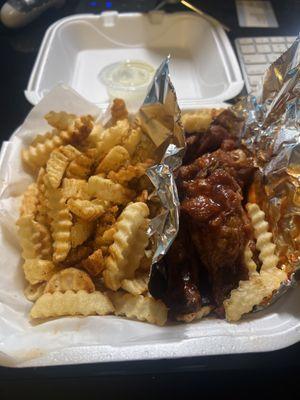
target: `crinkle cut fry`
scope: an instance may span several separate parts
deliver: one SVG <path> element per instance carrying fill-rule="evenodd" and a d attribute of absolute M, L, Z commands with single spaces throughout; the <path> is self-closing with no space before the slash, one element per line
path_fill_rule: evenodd
<path fill-rule="evenodd" d="M 135 193 L 134 191 L 124 187 L 123 186 L 108 179 L 98 176 L 91 176 L 88 181 L 88 188 L 90 196 L 95 196 L 101 200 L 110 201 L 116 204 L 126 204 L 134 197 Z"/>
<path fill-rule="evenodd" d="M 46 195 L 48 202 L 49 212 L 51 219 L 51 229 L 53 241 L 53 260 L 56 262 L 61 262 L 66 258 L 69 251 L 71 247 L 71 236 L 72 218 L 70 213 L 66 204 L 66 199 L 62 195 L 61 189 L 53 189 L 49 183 L 47 175 L 45 177 Z"/>
<path fill-rule="evenodd" d="M 93 222 L 85 221 L 81 219 L 77 219 L 77 221 L 73 223 L 71 227 L 70 234 L 71 247 L 74 248 L 82 244 L 91 236 L 93 232 L 94 226 Z"/>
<path fill-rule="evenodd" d="M 200 110 L 193 112 L 188 113 L 184 113 L 182 116 L 182 121 L 184 128 L 185 132 L 188 133 L 205 132 L 209 127 L 214 117 L 216 117 L 222 110 L 223 109 L 218 110 L 214 109 L 200 109 Z"/>
<path fill-rule="evenodd" d="M 45 134 L 45 142 L 40 142 L 34 145 L 30 145 L 27 149 L 22 149 L 22 159 L 34 172 L 40 167 L 45 166 L 52 151 L 60 146 L 64 143 L 64 140 L 59 136 L 58 132 L 54 132 L 52 137 L 48 138 Z"/>
<path fill-rule="evenodd" d="M 94 158 L 86 154 L 80 154 L 73 160 L 71 162 L 67 168 L 66 171 L 66 177 L 68 178 L 83 179 L 87 179 L 90 174 L 91 174 L 93 167 L 95 161 Z"/>
<path fill-rule="evenodd" d="M 230 298 L 224 301 L 224 305 L 227 321 L 238 321 L 242 315 L 252 311 L 253 307 L 262 303 L 267 298 L 271 297 L 274 291 L 278 290 L 282 282 L 287 279 L 287 275 L 284 271 L 277 267 L 278 259 L 274 252 L 276 248 L 271 241 L 272 236 L 268 230 L 268 224 L 265 220 L 265 215 L 256 204 L 247 203 L 246 207 L 254 229 L 254 233 L 257 241 L 256 244 L 260 252 L 259 256 L 262 262 L 262 266 L 259 273 L 257 272 L 252 259 L 252 253 L 248 245 L 245 249 L 244 259 L 249 271 L 249 281 L 240 281 L 238 288 L 231 291 Z"/>
<path fill-rule="evenodd" d="M 72 160 L 77 156 L 81 154 L 76 148 L 70 145 L 65 145 L 67 146 L 62 146 L 51 153 L 46 166 L 46 170 L 48 177 L 50 183 L 53 188 L 57 188 L 59 187 L 67 167 Z"/>
<path fill-rule="evenodd" d="M 46 282 L 42 282 L 44 283 L 38 283 L 34 285 L 30 284 L 27 285 L 24 291 L 24 294 L 28 301 L 34 302 L 44 293 L 45 285 L 46 287 Z"/>
<path fill-rule="evenodd" d="M 140 202 L 138 203 L 131 203 L 127 205 L 119 217 L 115 225 L 116 231 L 114 235 L 114 242 L 109 248 L 109 255 L 106 261 L 106 269 L 103 273 L 103 275 L 106 286 L 114 290 L 120 288 L 122 279 L 132 278 L 144 254 L 145 249 L 149 241 L 145 239 L 145 231 L 149 210 L 146 204 Z M 141 236 L 143 232 L 143 238 Z"/>
<path fill-rule="evenodd" d="M 38 190 L 38 185 L 35 183 L 31 183 L 27 188 L 23 195 L 20 210 L 20 217 L 30 217 L 35 218 L 36 213 L 37 213 L 39 189 Z"/>
<path fill-rule="evenodd" d="M 117 172 L 112 171 L 108 173 L 108 178 L 117 183 L 124 184 L 126 184 L 135 178 L 139 178 L 145 174 L 148 167 L 152 164 L 152 160 L 147 160 L 147 162 L 142 163 L 138 163 L 135 165 L 129 165 L 128 167 L 124 167 L 120 168 Z"/>
<path fill-rule="evenodd" d="M 265 213 L 261 210 L 257 204 L 249 203 L 246 206 L 246 207 L 254 229 L 254 235 L 256 239 L 256 246 L 260 252 L 259 258 L 262 263 L 261 269 L 264 270 L 275 267 L 278 263 L 279 259 L 277 255 L 275 255 L 275 250 L 276 246 L 272 241 L 272 233 L 268 231 L 269 227 L 268 223 L 265 219 Z"/>
<path fill-rule="evenodd" d="M 23 269 L 26 279 L 30 284 L 34 285 L 43 282 L 48 281 L 53 274 L 57 271 L 57 268 L 53 262 L 49 260 L 33 259 L 26 259 L 23 265 Z"/>
<path fill-rule="evenodd" d="M 105 156 L 102 160 L 97 167 L 95 172 L 96 174 L 101 173 L 108 173 L 111 171 L 116 171 L 122 167 L 123 166 L 129 163 L 130 157 L 130 156 L 127 150 L 123 147 L 119 145 L 116 145 L 118 146 L 113 147 Z"/>
<path fill-rule="evenodd" d="M 164 303 L 151 297 L 145 297 L 141 295 L 135 296 L 129 293 L 115 292 L 110 292 L 109 296 L 115 308 L 115 314 L 142 321 L 144 321 L 162 326 L 166 324 L 167 318 L 168 310 Z"/>
<path fill-rule="evenodd" d="M 62 193 L 65 198 L 68 199 L 72 198 L 73 199 L 87 200 L 89 199 L 88 190 L 88 184 L 85 180 L 81 179 L 68 178 L 64 178 L 62 184 Z"/>
<path fill-rule="evenodd" d="M 143 272 L 145 273 L 139 275 L 132 279 L 126 279 L 122 281 L 121 286 L 122 289 L 134 295 L 138 295 L 142 294 L 148 290 L 149 272 Z"/>
<path fill-rule="evenodd" d="M 114 313 L 114 306 L 106 295 L 98 291 L 90 293 L 82 290 L 75 292 L 69 290 L 64 293 L 56 292 L 52 294 L 48 293 L 43 294 L 36 302 L 31 309 L 30 315 L 32 319 L 41 318 L 45 318 L 65 316 L 84 315 L 84 316 L 91 315 L 104 315 Z"/>
<path fill-rule="evenodd" d="M 101 249 L 97 249 L 85 259 L 81 261 L 80 266 L 89 272 L 90 275 L 95 276 L 99 275 L 104 269 L 105 267 L 105 263 L 103 258 L 102 251 Z"/>
<path fill-rule="evenodd" d="M 70 267 L 72 268 L 67 268 L 60 271 L 54 274 L 47 283 L 43 293 L 50 293 L 59 292 L 63 293 L 69 290 L 76 292 L 83 290 L 90 293 L 95 291 L 95 286 L 90 277 L 87 273 L 83 271 L 76 268 Z"/>
<path fill-rule="evenodd" d="M 128 135 L 129 127 L 129 123 L 127 119 L 122 120 L 118 120 L 116 125 L 109 128 L 102 132 L 100 141 L 97 144 L 99 158 L 102 158 L 106 154 L 115 146 L 121 144 Z"/>
<path fill-rule="evenodd" d="M 88 221 L 92 221 L 98 218 L 105 213 L 106 208 L 104 202 L 100 203 L 100 201 L 98 204 L 92 201 L 87 200 L 75 199 L 69 199 L 67 204 L 68 204 L 70 211 L 78 217 L 84 220 Z"/>
<path fill-rule="evenodd" d="M 286 274 L 281 270 L 277 268 L 273 268 L 269 270 L 263 271 L 259 273 L 256 272 L 251 275 L 248 281 L 240 281 L 239 287 L 231 291 L 230 298 L 224 301 L 224 306 L 227 320 L 233 322 L 238 321 L 242 316 L 244 314 L 251 312 L 254 306 L 259 304 L 266 298 L 270 297 L 274 291 L 278 290 L 281 284 L 286 278 Z"/>
<path fill-rule="evenodd" d="M 36 228 L 36 224 L 31 217 L 22 217 L 17 221 L 18 229 L 18 234 L 22 251 L 22 256 L 24 259 L 29 258 L 34 258 L 39 257 L 41 249 L 41 245 L 39 239 L 39 233 Z"/>

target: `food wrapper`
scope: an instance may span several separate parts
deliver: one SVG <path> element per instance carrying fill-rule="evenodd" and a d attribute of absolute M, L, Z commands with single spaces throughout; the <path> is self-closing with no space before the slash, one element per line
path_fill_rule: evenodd
<path fill-rule="evenodd" d="M 33 138 L 50 129 L 43 117 L 50 111 L 64 111 L 80 115 L 89 114 L 101 121 L 107 116 L 107 112 L 102 114 L 96 106 L 88 102 L 70 88 L 59 86 L 51 91 L 29 114 L 22 126 L 15 132 L 9 141 L 3 143 L 0 155 L 0 250 L 1 256 L 0 275 L 0 365 L 18 366 L 25 365 L 33 365 L 30 361 L 47 358 L 47 363 L 56 364 L 55 357 L 60 357 L 60 351 L 64 349 L 64 362 L 82 362 L 92 361 L 96 344 L 102 361 L 125 359 L 134 354 L 127 348 L 144 343 L 150 336 L 155 342 L 162 338 L 161 328 L 112 316 L 79 318 L 63 318 L 37 324 L 30 321 L 29 314 L 32 304 L 24 296 L 23 292 L 26 285 L 21 266 L 21 251 L 17 235 L 16 222 L 18 217 L 21 195 L 33 178 L 24 170 L 20 156 L 22 147 L 29 145 Z M 158 70 L 145 101 L 140 110 L 140 118 L 147 133 L 157 146 L 157 164 L 149 169 L 149 176 L 155 187 L 156 194 L 161 201 L 162 211 L 151 223 L 150 232 L 154 239 L 156 260 L 164 253 L 175 237 L 178 229 L 178 198 L 172 172 L 174 168 L 180 165 L 184 149 L 183 131 L 180 122 L 180 114 L 174 89 L 170 81 L 168 69 L 169 59 L 166 59 Z"/>
<path fill-rule="evenodd" d="M 276 60 L 267 70 L 264 75 L 262 84 L 255 93 L 243 99 L 234 107 L 238 114 L 245 118 L 245 124 L 241 136 L 242 142 L 253 155 L 259 170 L 254 183 L 250 201 L 256 201 L 266 214 L 267 219 L 272 230 L 274 240 L 280 260 L 279 265 L 289 274 L 289 280 L 283 284 L 279 290 L 264 307 L 273 302 L 291 286 L 295 284 L 296 271 L 300 268 L 300 37 L 298 37 L 291 47 Z"/>

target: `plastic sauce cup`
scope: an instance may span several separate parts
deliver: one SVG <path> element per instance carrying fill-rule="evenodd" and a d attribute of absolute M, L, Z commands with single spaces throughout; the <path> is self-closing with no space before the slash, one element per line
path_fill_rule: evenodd
<path fill-rule="evenodd" d="M 106 87 L 109 96 L 111 100 L 115 98 L 123 98 L 127 107 L 130 112 L 137 110 L 142 103 L 147 93 L 147 89 L 153 78 L 155 70 L 152 66 L 142 61 L 134 60 L 127 60 L 111 64 L 103 68 L 100 73 L 99 77 Z"/>

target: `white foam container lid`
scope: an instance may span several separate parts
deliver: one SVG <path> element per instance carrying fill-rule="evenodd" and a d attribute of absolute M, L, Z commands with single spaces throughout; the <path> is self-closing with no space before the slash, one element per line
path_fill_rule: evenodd
<path fill-rule="evenodd" d="M 180 107 L 184 109 L 196 108 L 205 103 L 222 102 L 234 97 L 240 92 L 244 84 L 238 63 L 231 45 L 223 29 L 213 27 L 205 20 L 192 13 L 182 13 L 166 14 L 162 12 L 153 12 L 148 14 L 132 13 L 121 14 L 113 11 L 96 15 L 90 14 L 76 15 L 59 20 L 47 30 L 29 80 L 25 95 L 32 104 L 37 104 L 46 93 L 59 83 L 67 84 L 88 100 L 102 108 L 107 107 L 108 101 L 105 87 L 99 78 L 100 71 L 109 64 L 127 59 L 142 60 L 157 68 L 166 56 L 171 55 L 170 74 L 176 90 Z"/>
<path fill-rule="evenodd" d="M 106 107 L 108 99 L 104 88 L 98 78 L 99 71 L 107 64 L 128 58 L 140 59 L 157 67 L 163 58 L 170 53 L 172 58 L 170 74 L 178 95 L 179 104 L 184 110 L 210 106 L 219 106 L 225 101 L 237 95 L 244 86 L 236 58 L 227 36 L 221 28 L 213 28 L 204 20 L 190 13 L 160 14 L 153 17 L 140 14 L 119 14 L 114 11 L 100 15 L 80 15 L 68 17 L 57 22 L 48 29 L 42 44 L 25 93 L 28 100 L 33 104 L 37 104 L 48 91 L 61 82 L 68 84 L 88 100 L 102 108 Z M 273 305 L 264 311 L 250 315 L 238 323 L 230 324 L 225 321 L 212 318 L 186 325 L 182 324 L 160 328 L 133 321 L 126 321 L 126 337 L 130 335 L 131 340 L 122 341 L 121 325 L 116 317 L 105 317 L 101 323 L 102 329 L 99 333 L 99 341 L 91 343 L 67 347 L 48 353 L 31 355 L 17 366 L 31 366 L 73 364 L 92 362 L 140 360 L 267 351 L 283 348 L 300 340 L 300 309 L 299 305 L 300 287 L 290 291 Z M 89 319 L 78 319 L 78 323 L 86 326 L 85 330 L 87 337 L 89 322 L 98 317 L 89 317 Z M 102 331 L 112 329 L 109 342 L 101 342 Z M 70 332 L 71 342 L 79 332 Z M 75 325 L 77 319 L 68 319 L 68 323 Z"/>

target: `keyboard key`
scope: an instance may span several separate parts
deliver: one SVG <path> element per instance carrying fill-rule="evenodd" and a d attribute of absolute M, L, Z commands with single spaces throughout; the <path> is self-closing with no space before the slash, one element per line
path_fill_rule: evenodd
<path fill-rule="evenodd" d="M 254 76 L 249 76 L 249 82 L 251 86 L 255 86 L 261 82 L 262 78 L 262 76 L 260 75 L 252 75 Z"/>
<path fill-rule="evenodd" d="M 283 53 L 287 48 L 288 47 L 284 44 L 274 44 L 273 43 L 272 48 L 275 53 Z"/>
<path fill-rule="evenodd" d="M 253 45 L 242 45 L 241 48 L 242 53 L 245 54 L 252 54 L 256 53 L 255 48 Z"/>
<path fill-rule="evenodd" d="M 269 43 L 269 38 L 262 37 L 259 37 L 255 38 L 255 43 L 261 44 L 265 44 Z"/>
<path fill-rule="evenodd" d="M 239 41 L 240 44 L 243 45 L 251 44 L 253 43 L 253 39 L 251 38 L 240 38 Z"/>
<path fill-rule="evenodd" d="M 267 65 L 265 64 L 260 64 L 256 65 L 246 65 L 246 68 L 247 74 L 252 75 L 260 75 L 264 73 L 267 67 Z"/>
<path fill-rule="evenodd" d="M 277 60 L 280 55 L 272 53 L 270 54 L 268 54 L 267 57 L 269 62 L 272 63 L 276 60 Z"/>
<path fill-rule="evenodd" d="M 256 46 L 258 53 L 271 53 L 271 48 L 269 44 L 259 44 Z"/>
<path fill-rule="evenodd" d="M 244 60 L 246 64 L 258 64 L 265 63 L 267 60 L 265 55 L 263 54 L 254 54 L 252 55 L 244 55 Z"/>
<path fill-rule="evenodd" d="M 297 38 L 293 36 L 290 36 L 286 37 L 286 40 L 288 44 L 292 44 L 295 40 Z"/>
<path fill-rule="evenodd" d="M 285 41 L 284 37 L 271 37 L 270 39 L 272 43 L 285 43 Z"/>

